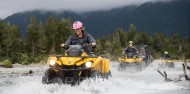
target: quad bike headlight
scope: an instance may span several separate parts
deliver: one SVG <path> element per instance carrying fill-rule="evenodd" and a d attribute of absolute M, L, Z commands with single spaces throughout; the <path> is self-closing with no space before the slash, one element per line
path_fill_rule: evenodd
<path fill-rule="evenodd" d="M 55 60 L 51 59 L 50 61 L 50 65 L 53 65 L 51 66 L 55 65 Z"/>
<path fill-rule="evenodd" d="M 86 62 L 85 65 L 87 68 L 90 68 L 92 64 L 92 62 Z"/>

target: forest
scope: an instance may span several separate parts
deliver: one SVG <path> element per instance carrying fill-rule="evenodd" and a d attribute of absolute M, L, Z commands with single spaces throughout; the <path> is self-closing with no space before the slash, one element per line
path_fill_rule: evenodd
<path fill-rule="evenodd" d="M 30 16 L 30 22 L 27 26 L 27 36 L 21 36 L 20 27 L 16 25 L 12 25 L 8 22 L 4 22 L 0 18 L 0 62 L 8 61 L 12 64 L 16 63 L 23 64 L 39 63 L 39 62 L 47 60 L 48 56 L 58 54 L 64 54 L 64 49 L 60 47 L 60 44 L 65 42 L 68 37 L 75 32 L 72 29 L 72 20 L 68 18 L 64 18 L 58 19 L 53 16 L 49 16 L 46 22 L 39 21 L 35 16 Z M 170 55 L 171 55 L 173 59 L 178 59 L 182 60 L 182 56 L 189 60 L 190 56 L 190 38 L 188 37 L 179 36 L 178 33 L 174 33 L 169 36 L 165 35 L 164 33 L 160 33 L 156 32 L 152 35 L 150 35 L 145 31 L 138 31 L 136 25 L 131 23 L 126 31 L 119 27 L 117 28 L 108 35 L 103 35 L 96 38 L 97 45 L 95 50 L 95 54 L 96 53 L 104 51 L 107 56 L 112 60 L 117 60 L 122 54 L 123 49 L 128 46 L 128 41 L 133 41 L 135 46 L 141 44 L 145 45 L 149 45 L 151 49 L 151 53 L 154 59 L 159 59 L 161 55 L 164 51 L 168 51 Z M 101 33 L 100 31 L 96 33 Z M 86 31 L 84 32 L 91 33 Z"/>

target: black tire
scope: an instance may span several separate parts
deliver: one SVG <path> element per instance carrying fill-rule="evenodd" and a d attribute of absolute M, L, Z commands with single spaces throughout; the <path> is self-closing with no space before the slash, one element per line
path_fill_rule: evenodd
<path fill-rule="evenodd" d="M 124 72 L 125 68 L 118 66 L 118 71 L 122 72 L 123 70 Z"/>
<path fill-rule="evenodd" d="M 175 64 L 173 62 L 172 64 L 172 68 L 175 68 Z"/>
<path fill-rule="evenodd" d="M 42 77 L 42 83 L 45 84 L 52 84 L 56 83 L 58 79 L 57 78 L 57 74 L 56 73 L 53 69 L 49 68 L 46 70 L 45 69 L 44 75 Z"/>
<path fill-rule="evenodd" d="M 118 70 L 118 71 L 122 71 L 123 70 L 120 64 L 119 63 Z"/>
<path fill-rule="evenodd" d="M 175 67 L 174 63 L 170 63 L 169 66 L 169 68 L 175 68 Z"/>
<path fill-rule="evenodd" d="M 103 78 L 103 79 L 107 79 L 108 80 L 111 76 L 112 78 L 111 71 L 107 72 L 109 73 L 104 73 Z"/>
<path fill-rule="evenodd" d="M 112 75 L 111 71 L 109 71 L 108 76 L 111 77 L 112 77 Z"/>
<path fill-rule="evenodd" d="M 138 71 L 142 71 L 142 64 L 136 63 L 134 66 L 135 70 Z"/>
<path fill-rule="evenodd" d="M 127 63 L 125 62 L 121 62 L 118 67 L 118 71 L 125 71 L 127 66 Z"/>

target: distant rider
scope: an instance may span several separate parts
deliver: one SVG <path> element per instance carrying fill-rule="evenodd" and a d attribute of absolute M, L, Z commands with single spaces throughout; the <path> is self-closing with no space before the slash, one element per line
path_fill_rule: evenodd
<path fill-rule="evenodd" d="M 171 57 L 166 50 L 163 55 L 162 54 L 161 59 L 166 60 L 167 59 L 171 59 Z"/>
<path fill-rule="evenodd" d="M 66 41 L 66 42 L 61 44 L 61 47 L 65 47 L 63 48 L 68 49 L 68 46 L 71 45 L 81 45 L 82 46 L 86 44 L 90 44 L 92 47 L 93 48 L 97 47 L 96 46 L 96 40 L 89 34 L 84 32 L 84 28 L 82 22 L 78 21 L 77 21 L 73 23 L 73 29 L 75 32 L 75 34 L 71 35 L 70 36 Z"/>
<path fill-rule="evenodd" d="M 128 47 L 124 49 L 123 54 L 131 53 L 135 53 L 133 54 L 136 55 L 138 54 L 138 51 L 136 47 L 134 46 L 133 45 L 133 41 L 129 41 L 129 46 Z"/>

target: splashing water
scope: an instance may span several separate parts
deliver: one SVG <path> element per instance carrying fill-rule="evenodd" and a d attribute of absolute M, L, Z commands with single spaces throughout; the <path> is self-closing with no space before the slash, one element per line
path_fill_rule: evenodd
<path fill-rule="evenodd" d="M 130 73 L 132 72 L 122 71 L 123 72 L 118 71 L 118 62 L 111 62 L 110 69 L 111 67 L 112 76 L 111 78 L 107 80 L 103 79 L 87 79 L 82 82 L 78 85 L 77 86 L 65 85 L 51 84 L 53 85 L 42 85 L 41 80 L 42 74 L 45 69 L 45 67 L 41 68 L 31 68 L 34 70 L 38 70 L 41 74 L 36 75 L 32 76 L 12 76 L 0 75 L 0 94 L 77 94 L 129 94 L 189 94 L 190 91 L 189 86 L 189 82 L 184 80 L 176 83 L 174 82 L 164 82 L 164 78 L 159 74 L 157 73 L 158 65 L 157 66 L 158 61 L 155 61 L 152 63 L 142 71 L 140 72 Z M 181 68 L 180 67 L 181 62 L 176 63 L 176 66 L 177 65 L 175 69 L 164 69 L 160 71 L 166 71 L 169 77 L 173 78 L 178 76 L 176 75 L 178 75 L 183 73 Z M 14 71 L 16 70 L 20 72 L 22 69 L 20 68 L 11 69 Z M 1 73 L 2 73 L 4 69 L 0 69 L 0 73 Z M 24 70 L 27 71 L 27 68 L 23 69 Z"/>

